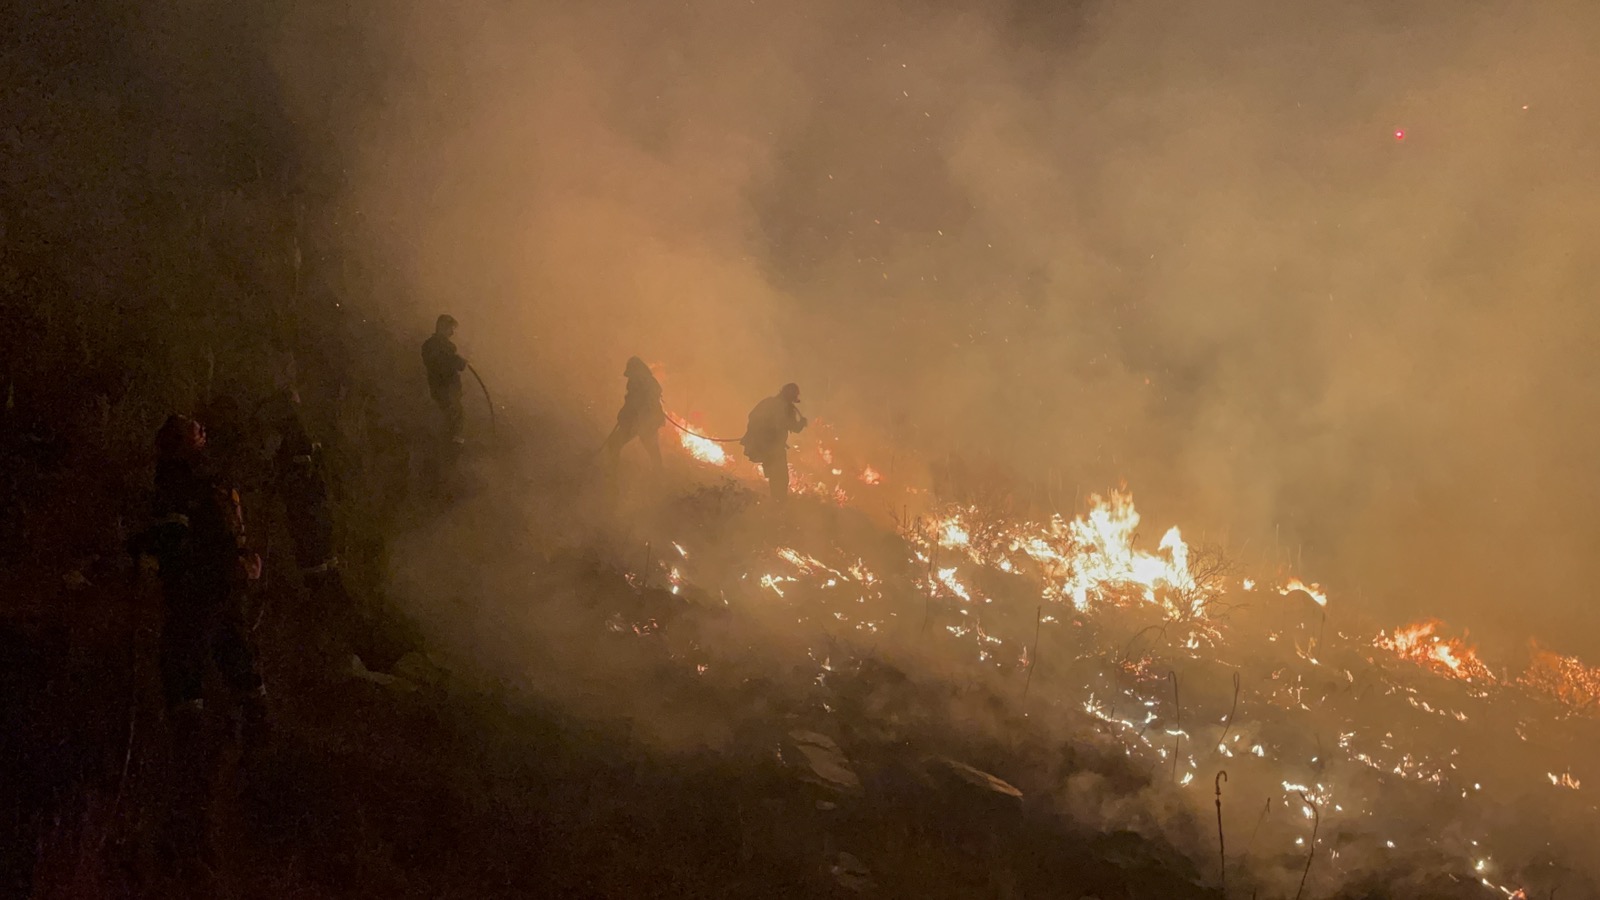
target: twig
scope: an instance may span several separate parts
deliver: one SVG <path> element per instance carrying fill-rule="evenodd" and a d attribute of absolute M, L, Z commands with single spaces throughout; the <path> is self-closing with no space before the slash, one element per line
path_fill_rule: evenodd
<path fill-rule="evenodd" d="M 256 592 L 261 597 L 261 601 L 255 619 L 250 628 L 250 633 L 255 634 L 265 619 L 271 598 L 270 584 L 271 537 L 269 533 L 266 542 L 265 547 L 261 555 L 261 575 Z"/>
<path fill-rule="evenodd" d="M 1029 658 L 1028 672 L 1023 695 L 1023 699 L 1027 699 L 1033 673 L 1038 661 L 1038 649 L 1040 633 L 1042 622 L 1042 603 L 1036 610 L 1036 631 L 1032 651 Z"/>
<path fill-rule="evenodd" d="M 1133 636 L 1125 647 L 1121 658 L 1124 662 L 1129 658 L 1134 643 L 1142 636 L 1151 631 L 1158 631 L 1164 634 L 1166 628 L 1166 624 L 1152 625 L 1142 629 Z"/>
<path fill-rule="evenodd" d="M 1272 797 L 1268 796 L 1265 801 L 1264 807 L 1252 832 L 1252 836 L 1247 847 L 1246 856 L 1252 850 L 1260 829 L 1265 817 L 1270 810 Z"/>
<path fill-rule="evenodd" d="M 102 849 L 121 810 L 130 774 L 132 756 L 137 739 L 139 702 L 138 653 L 139 617 L 137 605 L 140 598 L 137 591 L 140 560 L 136 555 L 134 562 L 135 593 L 129 606 L 128 668 L 127 672 L 128 686 L 128 724 L 124 758 L 118 780 L 116 793 L 112 806 L 106 832 L 101 835 L 100 845 Z"/>
<path fill-rule="evenodd" d="M 1225 749 L 1226 739 L 1231 728 L 1237 707 L 1241 684 L 1241 678 L 1239 672 L 1235 671 L 1232 675 L 1233 687 L 1233 700 L 1229 715 L 1225 724 L 1224 732 L 1219 740 L 1218 747 L 1219 753 Z"/>
<path fill-rule="evenodd" d="M 1225 900 L 1227 894 L 1226 879 L 1226 856 L 1222 809 L 1222 797 L 1220 785 L 1229 779 L 1225 770 L 1219 770 L 1214 780 L 1216 813 L 1219 844 L 1219 868 L 1221 883 L 1221 892 Z"/>
<path fill-rule="evenodd" d="M 1306 792 L 1300 792 L 1301 798 L 1312 808 L 1314 820 L 1314 826 L 1309 848 L 1308 858 L 1299 888 L 1295 896 L 1295 900 L 1300 900 L 1313 861 L 1315 857 L 1315 846 L 1320 824 L 1320 811 L 1315 803 Z"/>
<path fill-rule="evenodd" d="M 1168 678 L 1172 685 L 1174 694 L 1175 714 L 1175 741 L 1173 751 L 1172 779 L 1176 781 L 1176 772 L 1178 761 L 1178 756 L 1182 738 L 1181 721 L 1181 703 L 1178 690 L 1178 676 L 1174 670 L 1169 670 Z"/>

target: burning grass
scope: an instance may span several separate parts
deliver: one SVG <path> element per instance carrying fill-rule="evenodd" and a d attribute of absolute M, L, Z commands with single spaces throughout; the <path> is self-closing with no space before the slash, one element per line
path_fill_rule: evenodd
<path fill-rule="evenodd" d="M 1481 684 L 1492 684 L 1497 680 L 1493 672 L 1479 658 L 1475 647 L 1462 639 L 1446 637 L 1438 633 L 1443 624 L 1437 620 L 1428 620 L 1397 629 L 1392 636 L 1381 633 L 1374 642 L 1376 646 L 1393 653 L 1400 658 L 1428 668 L 1444 676 Z"/>
<path fill-rule="evenodd" d="M 1241 577 L 1236 564 L 1217 548 L 1192 546 L 1178 527 L 1167 527 L 1153 546 L 1140 538 L 1142 519 L 1128 490 L 1093 496 L 1076 515 L 1022 516 L 1010 501 L 994 508 L 972 498 L 899 521 L 898 540 L 847 528 L 765 549 L 751 532 L 746 551 L 717 569 L 699 569 L 692 526 L 677 533 L 690 555 L 678 563 L 677 579 L 725 585 L 722 599 L 733 609 L 774 603 L 798 635 L 814 635 L 810 653 L 819 680 L 901 646 L 972 671 L 983 683 L 1030 685 L 1029 716 L 1063 723 L 1088 719 L 1100 740 L 1170 786 L 1193 813 L 1209 800 L 1210 766 L 1228 765 L 1231 785 L 1280 802 L 1235 879 L 1269 893 L 1293 894 L 1309 851 L 1321 848 L 1306 889 L 1309 897 L 1372 879 L 1372 872 L 1427 865 L 1476 882 L 1490 895 L 1511 897 L 1551 876 L 1537 867 L 1528 834 L 1500 829 L 1476 811 L 1491 783 L 1504 793 L 1535 795 L 1595 822 L 1595 810 L 1558 799 L 1581 797 L 1588 772 L 1581 723 L 1563 729 L 1559 716 L 1591 722 L 1600 698 L 1600 672 L 1579 660 L 1536 649 L 1532 665 L 1518 678 L 1497 674 L 1471 643 L 1433 619 L 1389 631 L 1344 632 L 1334 592 L 1296 576 Z M 797 456 L 797 478 L 833 506 L 849 508 L 862 484 L 893 492 L 894 483 L 838 474 L 859 471 L 831 450 Z M 1289 816 L 1303 811 L 1302 795 L 1314 797 L 1322 820 L 1318 836 Z M 1529 693 L 1556 702 L 1555 716 L 1531 716 L 1524 702 Z M 1168 680 L 1175 672 L 1185 685 L 1181 722 Z"/>

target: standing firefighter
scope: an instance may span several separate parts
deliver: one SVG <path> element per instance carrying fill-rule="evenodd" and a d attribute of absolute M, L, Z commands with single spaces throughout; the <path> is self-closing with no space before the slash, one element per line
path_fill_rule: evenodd
<path fill-rule="evenodd" d="M 334 549 L 332 512 L 329 503 L 329 493 L 320 444 L 313 441 L 300 415 L 299 398 L 295 390 L 287 389 L 276 396 L 268 408 L 279 440 L 273 459 L 273 487 L 284 506 L 288 530 L 293 540 L 296 563 L 313 594 L 321 594 L 323 581 L 337 580 L 338 564 Z"/>
<path fill-rule="evenodd" d="M 667 422 L 661 404 L 662 388 L 648 367 L 638 356 L 628 359 L 623 375 L 627 378 L 627 388 L 624 402 L 617 416 L 617 424 L 602 447 L 609 468 L 616 469 L 622 448 L 631 440 L 637 439 L 656 469 L 660 469 L 662 465 L 657 431 Z"/>
<path fill-rule="evenodd" d="M 458 352 L 452 339 L 459 323 L 450 315 L 441 315 L 437 318 L 435 333 L 422 344 L 422 357 L 426 370 L 430 394 L 443 414 L 446 437 L 452 444 L 464 444 L 463 432 L 464 416 L 462 396 L 461 372 L 467 369 L 468 363 Z"/>
<path fill-rule="evenodd" d="M 322 629 L 319 636 L 342 664 L 347 664 L 350 647 L 369 655 L 367 622 L 345 585 L 340 562 L 335 552 L 333 515 L 328 479 L 321 444 L 313 440 L 301 416 L 299 394 L 291 388 L 281 392 L 269 403 L 270 418 L 279 440 L 273 459 L 273 488 L 283 504 L 286 525 L 293 542 L 295 562 Z"/>
<path fill-rule="evenodd" d="M 158 562 L 166 614 L 161 636 L 160 665 L 163 689 L 176 738 L 181 742 L 197 737 L 203 705 L 203 685 L 208 659 L 216 664 L 240 709 L 246 741 L 254 743 L 265 736 L 266 712 L 265 688 L 258 671 L 245 617 L 245 589 L 260 573 L 260 558 L 247 549 L 244 517 L 238 491 L 206 471 L 206 432 L 198 421 L 174 414 L 164 423 L 157 436 L 158 459 L 155 478 L 155 524 L 135 541 L 134 554 L 154 556 Z"/>
<path fill-rule="evenodd" d="M 790 383 L 783 386 L 777 395 L 762 400 L 750 413 L 745 434 L 741 441 L 747 458 L 761 465 L 764 474 L 768 480 L 772 496 L 780 502 L 788 497 L 789 475 L 787 456 L 789 434 L 803 431 L 809 421 L 797 410 L 800 394 L 798 384 Z"/>

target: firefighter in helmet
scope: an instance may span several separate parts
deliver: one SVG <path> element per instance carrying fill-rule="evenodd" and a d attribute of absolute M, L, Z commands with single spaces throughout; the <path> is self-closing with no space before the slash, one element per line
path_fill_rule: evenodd
<path fill-rule="evenodd" d="M 783 386 L 776 395 L 765 399 L 756 405 L 749 415 L 745 434 L 741 441 L 746 457 L 760 465 L 769 483 L 772 497 L 781 502 L 787 498 L 789 488 L 788 451 L 787 439 L 790 434 L 802 431 L 808 423 L 807 418 L 800 414 L 797 405 L 800 399 L 800 390 L 797 384 L 790 383 Z"/>
<path fill-rule="evenodd" d="M 435 332 L 422 345 L 422 354 L 431 397 L 442 412 L 446 438 L 455 446 L 463 443 L 464 410 L 462 396 L 461 372 L 468 368 L 468 362 L 460 356 L 452 339 L 458 324 L 452 316 L 445 314 L 437 317 Z"/>
<path fill-rule="evenodd" d="M 616 425 L 602 447 L 609 468 L 616 469 L 622 448 L 630 441 L 637 439 L 657 471 L 662 464 L 658 438 L 659 429 L 666 423 L 666 416 L 661 404 L 662 388 L 647 365 L 635 355 L 627 361 L 623 375 L 628 379 L 624 402 L 617 416 Z"/>
<path fill-rule="evenodd" d="M 133 554 L 153 556 L 157 561 L 166 615 L 161 635 L 160 666 L 163 693 L 176 731 L 191 730 L 204 708 L 202 684 L 209 660 L 219 670 L 240 710 L 247 741 L 264 737 L 266 722 L 266 694 L 245 617 L 246 586 L 261 575 L 261 560 L 248 549 L 243 510 L 238 491 L 210 472 L 206 454 L 207 436 L 200 421 L 173 414 L 158 432 L 153 526 L 135 539 Z"/>

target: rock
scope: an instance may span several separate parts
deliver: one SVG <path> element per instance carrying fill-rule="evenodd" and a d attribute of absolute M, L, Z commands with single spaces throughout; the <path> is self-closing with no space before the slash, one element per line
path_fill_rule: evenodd
<path fill-rule="evenodd" d="M 806 769 L 800 774 L 803 779 L 840 792 L 855 793 L 861 791 L 861 782 L 837 744 L 825 735 L 805 730 L 795 730 L 788 735 L 804 761 Z"/>
<path fill-rule="evenodd" d="M 353 677 L 375 684 L 404 692 L 416 691 L 416 684 L 404 678 L 379 672 L 374 672 L 366 668 L 360 657 L 352 655 L 351 660 L 351 667 L 350 672 Z"/>
<path fill-rule="evenodd" d="M 830 872 L 838 884 L 852 891 L 861 892 L 872 889 L 874 885 L 870 871 L 861 860 L 846 852 L 839 852 L 835 862 L 830 868 Z"/>
<path fill-rule="evenodd" d="M 935 764 L 942 767 L 966 784 L 997 794 L 1019 799 L 1023 796 L 1021 791 L 1008 783 L 990 774 L 955 760 L 943 757 L 934 759 Z"/>
<path fill-rule="evenodd" d="M 412 683 L 436 688 L 443 686 L 449 674 L 437 665 L 424 653 L 417 651 L 411 651 L 402 656 L 391 669 L 393 675 Z"/>

